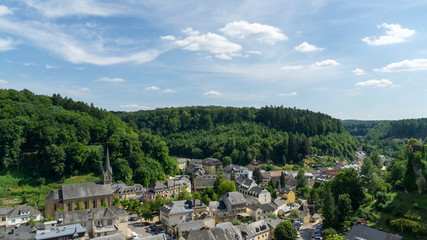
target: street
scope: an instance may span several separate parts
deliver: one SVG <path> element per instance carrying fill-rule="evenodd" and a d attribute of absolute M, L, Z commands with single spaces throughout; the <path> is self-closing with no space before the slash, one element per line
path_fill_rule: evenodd
<path fill-rule="evenodd" d="M 298 239 L 307 240 L 311 240 L 311 238 L 313 234 L 314 230 L 316 227 L 317 223 L 313 224 L 306 224 L 302 226 L 301 227 L 299 232 L 300 232 L 301 237 Z"/>

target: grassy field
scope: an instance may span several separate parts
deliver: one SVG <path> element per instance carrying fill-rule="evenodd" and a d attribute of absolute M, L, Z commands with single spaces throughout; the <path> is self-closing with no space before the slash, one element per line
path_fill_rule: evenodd
<path fill-rule="evenodd" d="M 60 181 L 54 182 L 48 182 L 43 186 L 37 186 L 37 179 L 29 178 L 19 174 L 9 174 L 7 175 L 0 176 L 0 207 L 12 207 L 18 205 L 30 205 L 36 207 L 38 203 L 38 209 L 41 210 L 44 208 L 44 200 L 52 191 L 60 189 L 63 184 L 81 183 L 86 182 L 100 181 L 100 177 L 90 174 L 70 177 Z"/>
<path fill-rule="evenodd" d="M 393 192 L 392 195 L 391 207 L 387 210 L 379 210 L 375 208 L 373 202 L 367 204 L 363 207 L 370 212 L 377 220 L 372 221 L 368 221 L 368 224 L 374 228 L 381 229 L 387 232 L 393 232 L 393 231 L 388 223 L 391 220 L 397 219 L 401 217 L 407 219 L 415 221 L 420 222 L 427 225 L 427 195 L 425 194 L 421 195 L 414 193 Z M 421 238 L 415 238 L 411 235 L 403 234 L 406 239 L 419 239 Z M 427 239 L 427 237 L 423 237 L 422 239 Z"/>

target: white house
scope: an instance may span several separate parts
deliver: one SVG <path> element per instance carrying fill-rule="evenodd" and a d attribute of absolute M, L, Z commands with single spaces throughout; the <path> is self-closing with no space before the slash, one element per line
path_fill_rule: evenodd
<path fill-rule="evenodd" d="M 18 206 L 20 207 L 15 207 L 10 213 L 7 219 L 8 222 L 7 225 L 8 226 L 18 225 L 26 223 L 30 220 L 31 216 L 33 216 L 35 222 L 36 221 L 40 221 L 41 219 L 41 213 L 37 210 L 34 208 L 30 206 Z"/>

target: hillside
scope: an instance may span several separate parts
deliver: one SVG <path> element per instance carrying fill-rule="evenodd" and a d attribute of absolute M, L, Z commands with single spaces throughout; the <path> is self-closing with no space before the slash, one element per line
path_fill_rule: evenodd
<path fill-rule="evenodd" d="M 34 178 L 33 183 L 39 178 L 56 180 L 71 176 L 88 173 L 93 173 L 97 176 L 101 171 L 105 153 L 105 146 L 109 146 L 115 180 L 120 180 L 130 183 L 134 181 L 146 184 L 163 178 L 167 175 L 174 175 L 177 171 L 177 161 L 169 157 L 166 145 L 156 136 L 135 130 L 129 127 L 116 116 L 104 110 L 54 94 L 53 97 L 36 95 L 27 90 L 18 91 L 14 90 L 0 90 L 0 174 L 12 173 L 24 175 L 28 178 Z M 140 173 L 137 177 L 133 171 Z"/>
<path fill-rule="evenodd" d="M 314 153 L 352 159 L 355 157 L 353 152 L 357 145 L 357 141 L 346 132 L 340 121 L 325 114 L 300 109 L 279 107 L 244 108 L 209 106 L 205 107 L 199 106 L 192 107 L 166 108 L 146 111 L 130 112 L 115 112 L 115 114 L 132 126 L 138 127 L 144 131 L 160 135 L 166 142 L 172 155 L 178 156 L 199 158 L 206 157 L 214 157 L 226 161 L 244 165 L 255 159 L 262 161 L 266 161 L 270 159 L 279 164 L 286 162 L 291 163 L 297 163 L 307 154 Z"/>

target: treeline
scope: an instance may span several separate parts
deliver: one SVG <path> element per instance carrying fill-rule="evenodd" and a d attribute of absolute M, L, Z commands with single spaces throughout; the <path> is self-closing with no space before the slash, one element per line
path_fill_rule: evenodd
<path fill-rule="evenodd" d="M 308 111 L 281 107 L 247 108 L 217 107 L 211 106 L 209 107 L 194 107 L 168 108 L 146 111 L 141 111 L 129 113 L 119 112 L 114 113 L 133 126 L 138 127 L 145 131 L 161 135 L 168 145 L 172 155 L 185 157 L 196 158 L 214 157 L 222 160 L 227 163 L 233 163 L 243 165 L 247 164 L 254 159 L 261 161 L 272 160 L 278 164 L 289 163 L 297 163 L 306 155 L 312 153 L 354 159 L 354 150 L 357 146 L 357 140 L 344 131 L 340 121 L 324 114 Z"/>
<path fill-rule="evenodd" d="M 69 98 L 62 98 L 59 94 L 55 94 L 51 97 L 47 96 L 36 95 L 27 90 L 18 91 L 14 90 L 0 90 L 0 174 L 12 171 L 23 172 L 27 175 L 36 178 L 58 179 L 68 176 L 92 172 L 100 174 L 105 156 L 105 146 L 109 147 L 115 180 L 122 180 L 130 183 L 134 181 L 146 184 L 164 178 L 165 174 L 174 175 L 177 171 L 177 164 L 175 159 L 170 158 L 166 144 L 157 137 L 147 133 L 137 131 L 109 112 L 81 102 L 76 102 Z"/>
<path fill-rule="evenodd" d="M 343 121 L 343 125 L 346 131 L 348 131 L 351 135 L 356 136 L 362 136 L 371 139 L 401 138 L 401 139 L 406 138 L 423 138 L 427 137 L 427 118 L 421 118 L 419 119 L 409 119 L 390 121 L 365 121 L 349 120 Z"/>

